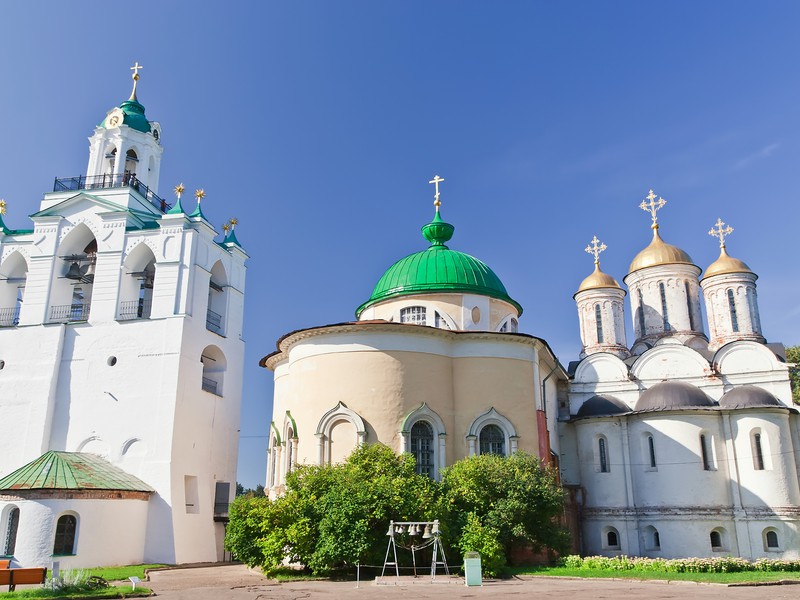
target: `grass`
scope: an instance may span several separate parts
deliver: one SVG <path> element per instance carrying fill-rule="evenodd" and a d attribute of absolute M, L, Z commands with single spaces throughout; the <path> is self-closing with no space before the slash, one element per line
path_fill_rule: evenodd
<path fill-rule="evenodd" d="M 23 599 L 27 600 L 54 599 L 66 600 L 114 598 L 129 598 L 150 596 L 152 592 L 149 589 L 137 586 L 134 591 L 131 586 L 122 586 L 102 589 L 72 593 L 68 593 L 41 588 L 33 589 L 24 589 L 13 592 L 0 592 L 0 600 L 10 600 Z"/>
<path fill-rule="evenodd" d="M 509 570 L 513 575 L 546 576 L 552 576 L 586 578 L 609 578 L 651 580 L 689 581 L 726 584 L 767 582 L 783 580 L 800 580 L 800 573 L 796 572 L 762 571 L 756 571 L 725 573 L 682 573 L 662 571 L 649 571 L 631 569 L 625 570 L 577 568 L 557 567 L 514 567 Z"/>
<path fill-rule="evenodd" d="M 102 577 L 108 581 L 112 581 L 127 580 L 129 577 L 136 576 L 143 580 L 145 579 L 145 569 L 149 569 L 169 566 L 162 564 L 146 564 L 142 565 L 115 566 L 109 567 L 98 567 L 85 569 L 88 575 Z"/>
<path fill-rule="evenodd" d="M 314 575 L 308 571 L 284 567 L 280 568 L 274 569 L 264 574 L 271 579 L 274 579 L 280 582 L 305 581 L 315 581 L 328 580 L 331 578 Z"/>

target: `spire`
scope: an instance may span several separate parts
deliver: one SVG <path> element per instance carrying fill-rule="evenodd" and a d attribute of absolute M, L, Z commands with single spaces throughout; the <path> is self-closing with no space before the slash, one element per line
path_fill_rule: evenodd
<path fill-rule="evenodd" d="M 234 244 L 241 247 L 241 245 L 236 237 L 235 232 L 235 227 L 238 223 L 238 219 L 234 217 L 230 219 L 227 225 L 230 231 L 228 232 L 225 226 L 222 228 L 226 230 L 226 235 L 223 243 Z"/>
<path fill-rule="evenodd" d="M 3 217 L 6 213 L 6 202 L 4 199 L 0 199 L 0 233 L 7 234 L 11 231 L 6 227 L 4 222 Z"/>
<path fill-rule="evenodd" d="M 181 205 L 181 196 L 185 188 L 182 183 L 175 186 L 174 191 L 177 197 L 177 200 L 175 204 L 166 214 L 184 214 L 184 211 Z"/>
<path fill-rule="evenodd" d="M 197 203 L 196 207 L 193 212 L 188 216 L 192 217 L 197 217 L 205 219 L 204 215 L 201 208 L 201 201 L 204 197 L 205 193 L 203 189 L 197 189 L 194 194 L 195 198 L 197 199 Z"/>
<path fill-rule="evenodd" d="M 439 189 L 439 183 L 445 180 L 436 174 L 433 179 L 428 182 L 435 185 L 435 193 L 434 198 L 435 214 L 433 220 L 422 227 L 423 236 L 431 243 L 431 248 L 438 247 L 446 249 L 445 243 L 451 239 L 454 232 L 454 226 L 448 223 L 444 222 L 440 215 L 440 210 L 441 202 L 439 199 L 440 194 Z"/>
<path fill-rule="evenodd" d="M 137 85 L 138 81 L 140 78 L 138 71 L 143 68 L 136 60 L 134 67 L 129 68 L 134 72 L 132 76 L 133 82 L 133 88 L 129 100 L 130 101 L 138 102 L 138 99 L 136 95 Z"/>

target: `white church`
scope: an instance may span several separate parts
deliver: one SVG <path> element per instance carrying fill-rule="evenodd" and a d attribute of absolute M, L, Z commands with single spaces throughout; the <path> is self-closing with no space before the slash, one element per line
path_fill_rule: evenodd
<path fill-rule="evenodd" d="M 10 229 L 3 220 L 5 204 L 0 207 L 0 453 L 0 557 L 12 559 L 12 566 L 79 567 L 160 562 L 181 563 L 222 560 L 227 507 L 235 492 L 244 344 L 242 335 L 246 254 L 227 225 L 221 237 L 201 211 L 202 189 L 196 192 L 197 205 L 184 208 L 180 195 L 172 205 L 157 194 L 163 150 L 160 124 L 149 120 L 137 96 L 138 62 L 131 97 L 109 112 L 90 136 L 87 174 L 56 179 L 53 191 L 45 193 L 30 229 Z"/>

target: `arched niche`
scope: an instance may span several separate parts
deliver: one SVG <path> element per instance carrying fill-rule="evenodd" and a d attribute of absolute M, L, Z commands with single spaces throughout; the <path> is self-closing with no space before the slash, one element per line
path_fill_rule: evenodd
<path fill-rule="evenodd" d="M 18 251 L 13 251 L 0 265 L 0 327 L 10 327 L 18 324 L 19 316 L 23 302 L 28 270 L 28 263 L 24 256 Z"/>
<path fill-rule="evenodd" d="M 86 223 L 79 223 L 66 234 L 57 249 L 57 258 L 53 269 L 48 318 L 50 322 L 85 321 L 89 318 L 91 305 L 98 245 L 95 235 Z"/>
<path fill-rule="evenodd" d="M 357 447 L 365 443 L 367 433 L 364 421 L 356 412 L 347 407 L 340 401 L 336 406 L 325 413 L 319 421 L 315 434 L 318 440 L 318 464 L 323 465 L 339 461 L 348 455 Z"/>
<path fill-rule="evenodd" d="M 151 313 L 153 293 L 156 277 L 156 258 L 151 248 L 146 243 L 141 242 L 128 253 L 123 264 L 123 271 L 120 280 L 120 302 L 117 315 L 119 320 L 142 319 L 148 319 Z"/>
<path fill-rule="evenodd" d="M 722 346 L 716 353 L 713 359 L 719 373 L 723 375 L 741 374 L 788 370 L 786 364 L 779 361 L 773 352 L 765 345 L 749 341 L 735 341 Z"/>
<path fill-rule="evenodd" d="M 575 372 L 574 382 L 579 383 L 593 383 L 602 382 L 625 381 L 629 380 L 627 365 L 619 358 L 615 355 L 601 352 L 590 355 L 583 359 L 579 364 Z"/>
<path fill-rule="evenodd" d="M 706 359 L 697 351 L 682 345 L 670 344 L 652 348 L 640 356 L 631 367 L 631 375 L 637 379 L 645 381 L 660 381 L 678 378 L 703 378 L 711 373 L 710 365 Z"/>
<path fill-rule="evenodd" d="M 222 261 L 217 260 L 214 264 L 210 272 L 206 324 L 208 330 L 212 331 L 221 335 L 225 333 L 226 318 L 228 299 L 228 276 Z"/>

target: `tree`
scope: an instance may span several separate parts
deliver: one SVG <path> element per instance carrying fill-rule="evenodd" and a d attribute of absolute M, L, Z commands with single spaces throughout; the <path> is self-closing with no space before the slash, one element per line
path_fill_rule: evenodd
<path fill-rule="evenodd" d="M 790 379 L 792 390 L 792 399 L 796 404 L 800 404 L 800 345 L 799 345 L 786 348 L 786 358 L 788 363 L 794 363 L 795 366 L 790 367 Z"/>
<path fill-rule="evenodd" d="M 455 540 L 455 544 L 462 552 L 475 551 L 484 553 L 483 561 L 487 566 L 487 571 L 496 574 L 505 564 L 514 544 L 529 545 L 536 551 L 546 548 L 559 552 L 565 551 L 569 540 L 567 531 L 560 525 L 559 519 L 563 512 L 564 496 L 553 471 L 543 468 L 537 457 L 521 452 L 506 458 L 494 455 L 480 455 L 460 461 L 445 470 L 441 486 L 439 512 L 448 539 Z"/>

